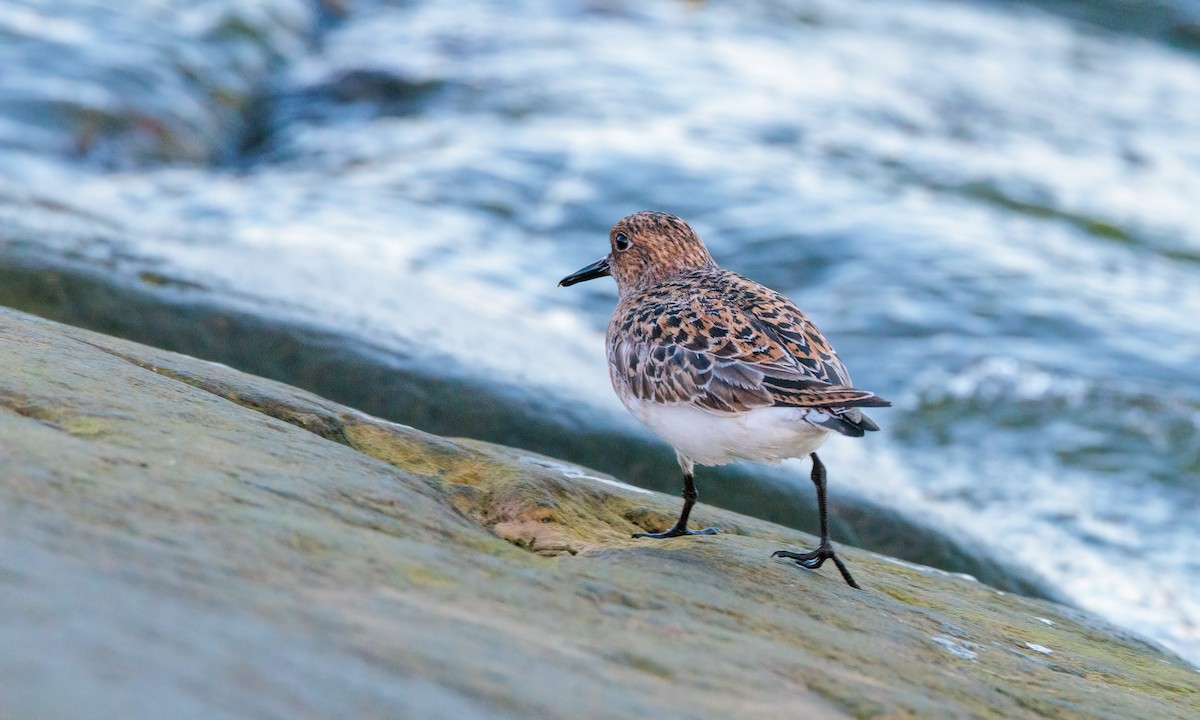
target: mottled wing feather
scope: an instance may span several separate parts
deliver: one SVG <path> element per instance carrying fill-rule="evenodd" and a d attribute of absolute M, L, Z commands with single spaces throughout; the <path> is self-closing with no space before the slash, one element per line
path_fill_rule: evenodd
<path fill-rule="evenodd" d="M 786 298 L 732 273 L 719 270 L 720 276 L 684 277 L 643 294 L 615 317 L 610 332 L 610 364 L 614 381 L 628 388 L 635 398 L 665 404 L 690 404 L 718 412 L 742 412 L 758 407 L 783 406 L 833 409 L 889 405 L 887 401 L 868 392 L 849 387 L 849 376 L 835 352 L 799 309 Z M 847 420 L 853 427 L 866 417 L 857 412 Z"/>

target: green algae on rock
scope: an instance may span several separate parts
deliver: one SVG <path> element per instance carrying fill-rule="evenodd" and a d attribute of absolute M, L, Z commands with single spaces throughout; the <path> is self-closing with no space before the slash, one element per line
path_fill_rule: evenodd
<path fill-rule="evenodd" d="M 629 538 L 643 524 L 674 513 L 678 499 L 624 485 L 611 477 L 554 459 L 476 441 L 443 438 L 372 418 L 308 393 L 209 363 L 0 309 L 0 617 L 0 716 L 5 717 L 454 717 L 1100 717 L 1191 718 L 1200 713 L 1200 675 L 1176 657 L 1076 610 L 1003 592 L 966 578 L 845 547 L 865 589 L 857 592 L 826 572 L 808 572 L 769 557 L 773 549 L 811 545 L 813 537 L 701 504 L 696 519 L 723 527 L 723 534 L 648 544 Z"/>

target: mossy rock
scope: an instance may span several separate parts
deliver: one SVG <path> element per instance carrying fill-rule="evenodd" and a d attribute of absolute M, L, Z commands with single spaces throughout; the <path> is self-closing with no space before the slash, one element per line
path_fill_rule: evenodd
<path fill-rule="evenodd" d="M 774 549 L 812 546 L 814 537 L 701 504 L 694 521 L 722 527 L 721 535 L 650 541 L 629 536 L 672 520 L 681 502 L 573 464 L 488 443 L 439 437 L 376 419 L 296 389 L 209 363 L 0 309 L 0 693 L 0 718 L 261 717 L 591 717 L 1034 717 L 1191 718 L 1200 716 L 1200 674 L 1171 654 L 1074 609 L 1002 592 L 972 580 L 847 547 L 840 548 L 864 589 L 854 591 L 829 569 L 813 572 L 770 557 Z"/>

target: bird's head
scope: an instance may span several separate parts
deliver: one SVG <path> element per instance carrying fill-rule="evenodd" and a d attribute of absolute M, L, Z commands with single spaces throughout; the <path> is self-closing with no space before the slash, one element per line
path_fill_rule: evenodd
<path fill-rule="evenodd" d="M 714 265 L 714 261 L 699 237 L 687 223 L 674 215 L 652 211 L 642 211 L 624 217 L 614 225 L 609 234 L 611 252 L 607 256 L 562 279 L 558 285 L 567 286 L 609 275 L 615 279 L 620 294 L 624 295 L 633 290 L 651 286 L 686 271 Z"/>

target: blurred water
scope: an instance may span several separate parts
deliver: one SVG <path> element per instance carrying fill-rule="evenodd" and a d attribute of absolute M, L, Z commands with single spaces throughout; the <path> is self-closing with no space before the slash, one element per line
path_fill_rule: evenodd
<path fill-rule="evenodd" d="M 357 336 L 451 374 L 518 383 L 590 409 L 595 428 L 635 432 L 608 389 L 601 336 L 616 293 L 602 281 L 559 291 L 557 279 L 605 252 L 607 227 L 627 212 L 654 207 L 689 218 L 723 264 L 791 295 L 836 344 L 859 384 L 896 401 L 896 409 L 876 414 L 886 431 L 866 441 L 829 444 L 836 492 L 858 492 L 979 542 L 1048 578 L 1074 602 L 1200 659 L 1200 349 L 1196 329 L 1200 297 L 1200 57 L 1175 46 L 1062 20 L 1026 5 L 931 2 L 414 2 L 311 5 L 299 2 L 78 2 L 48 4 L 5 2 L 0 17 L 1 231 L 27 223 L 39 230 L 39 248 L 228 298 L 232 304 Z M 106 239 L 90 244 L 21 208 L 63 207 Z"/>

